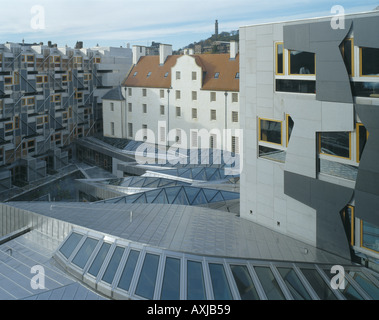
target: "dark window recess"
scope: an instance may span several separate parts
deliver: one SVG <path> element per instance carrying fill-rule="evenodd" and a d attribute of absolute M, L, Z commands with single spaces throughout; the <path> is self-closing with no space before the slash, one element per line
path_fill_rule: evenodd
<path fill-rule="evenodd" d="M 377 82 L 353 82 L 351 83 L 352 87 L 352 91 L 354 96 L 364 97 L 379 98 L 379 83 Z"/>
<path fill-rule="evenodd" d="M 280 79 L 276 79 L 276 91 L 281 92 L 303 93 L 315 94 L 316 92 L 316 81 L 312 80 L 294 80 Z"/>
<path fill-rule="evenodd" d="M 304 74 L 304 75 L 308 74 L 313 75 L 315 74 L 315 53 L 296 51 L 290 51 L 290 74 Z"/>
<path fill-rule="evenodd" d="M 361 48 L 361 54 L 362 68 L 361 72 L 363 76 L 379 76 L 379 49 L 375 48 Z"/>
<path fill-rule="evenodd" d="M 350 136 L 349 132 L 321 132 L 320 135 L 320 152 L 324 154 L 332 155 L 346 158 L 350 158 Z"/>
<path fill-rule="evenodd" d="M 281 144 L 282 142 L 282 133 L 281 122 L 261 119 L 260 122 L 260 140 L 263 141 L 277 144 Z"/>
<path fill-rule="evenodd" d="M 352 40 L 348 39 L 347 38 L 341 45 L 341 49 L 344 61 L 346 68 L 347 71 L 350 76 L 352 75 Z"/>

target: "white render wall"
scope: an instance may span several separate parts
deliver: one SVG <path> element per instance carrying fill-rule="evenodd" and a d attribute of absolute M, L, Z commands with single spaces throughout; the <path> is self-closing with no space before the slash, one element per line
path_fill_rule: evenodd
<path fill-rule="evenodd" d="M 121 121 L 117 121 L 117 119 L 125 119 L 125 101 L 107 100 L 103 100 L 103 135 L 109 137 L 116 137 L 125 138 L 124 129 L 125 128 L 121 125 Z M 112 133 L 111 127 L 111 123 L 115 124 L 114 125 L 114 133 Z M 112 112 L 111 104 L 113 104 L 113 110 Z"/>
<path fill-rule="evenodd" d="M 289 197 L 284 194 L 284 174 L 285 164 L 261 158 L 258 158 L 258 118 L 265 118 L 283 121 L 283 137 L 285 137 L 285 113 L 291 113 L 292 102 L 301 96 L 298 104 L 304 104 L 303 95 L 275 93 L 274 83 L 275 53 L 274 42 L 283 40 L 283 24 L 277 23 L 240 28 L 240 116 L 244 137 L 243 171 L 241 175 L 240 194 L 241 192 L 240 211 L 240 216 L 282 233 L 288 235 L 312 245 L 316 244 L 316 211 Z M 315 146 L 312 151 L 305 155 L 305 163 L 315 160 Z M 292 170 L 285 169 L 294 172 L 303 169 L 303 162 L 299 161 Z M 309 104 L 319 104 L 313 95 L 304 99 L 310 99 Z M 307 139 L 316 139 L 313 137 L 303 137 Z M 295 129 L 291 137 L 295 136 Z M 293 153 L 298 154 L 299 149 Z M 319 118 L 313 121 L 318 122 Z"/>
<path fill-rule="evenodd" d="M 124 133 L 128 135 L 128 123 L 133 123 L 133 136 L 126 136 L 126 138 L 138 140 L 142 136 L 136 136 L 138 130 L 142 129 L 142 125 L 146 124 L 151 136 L 148 135 L 149 142 L 162 143 L 160 139 L 161 130 L 160 127 L 165 127 L 165 133 L 170 132 L 168 144 L 183 148 L 194 146 L 191 142 L 191 130 L 198 131 L 200 137 L 200 130 L 204 130 L 210 134 L 216 134 L 220 133 L 220 138 L 216 141 L 220 148 L 225 148 L 231 151 L 231 135 L 239 135 L 240 114 L 238 114 L 238 122 L 232 122 L 232 111 L 239 112 L 239 102 L 232 102 L 232 92 L 228 92 L 225 100 L 225 91 L 212 91 L 216 93 L 216 101 L 210 101 L 210 97 L 211 91 L 201 90 L 202 70 L 196 63 L 194 58 L 188 55 L 184 55 L 178 58 L 176 65 L 171 70 L 172 87 L 168 90 L 167 88 L 149 88 L 131 87 L 132 95 L 130 96 L 127 88 L 126 97 L 126 110 L 128 110 L 128 104 L 132 103 L 132 112 L 126 111 L 126 120 L 119 118 L 114 121 L 123 121 Z M 227 128 L 232 129 L 228 137 L 226 147 L 222 136 L 225 125 L 225 104 L 227 107 L 227 119 L 226 124 Z M 182 129 L 182 144 L 175 144 L 176 129 Z M 209 136 L 203 143 L 199 137 L 199 142 L 198 146 L 206 147 L 209 142 Z M 211 109 L 216 110 L 216 120 L 210 120 Z M 192 108 L 197 108 L 197 118 L 192 119 Z M 176 107 L 181 107 L 181 116 L 176 116 Z M 165 114 L 161 116 L 160 111 L 160 105 L 164 105 Z M 192 91 L 197 92 L 197 99 L 192 101 Z M 196 80 L 192 80 L 192 71 L 197 73 Z M 180 71 L 180 79 L 176 80 L 176 71 Z M 143 104 L 146 104 L 147 109 L 147 113 L 143 113 Z M 180 99 L 176 99 L 176 91 L 180 91 Z M 164 97 L 161 99 L 161 90 L 164 90 Z M 143 96 L 143 89 L 146 89 L 146 96 Z M 122 88 L 123 93 L 125 96 L 125 88 Z"/>

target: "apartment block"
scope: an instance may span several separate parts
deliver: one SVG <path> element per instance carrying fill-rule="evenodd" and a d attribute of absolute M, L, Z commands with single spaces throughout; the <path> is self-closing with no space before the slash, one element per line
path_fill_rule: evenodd
<path fill-rule="evenodd" d="M 241 126 L 244 130 L 244 153 L 243 172 L 241 176 L 241 217 L 245 218 L 292 237 L 343 257 L 373 263 L 379 258 L 379 187 L 378 144 L 377 136 L 379 113 L 379 42 L 377 32 L 379 25 L 379 13 L 376 11 L 344 16 L 344 27 L 336 26 L 335 17 L 331 17 L 240 27 L 240 48 L 241 88 L 240 92 Z"/>
<path fill-rule="evenodd" d="M 6 43 L 0 46 L 0 174 L 2 178 L 0 184 L 0 190 L 7 189 L 12 186 L 31 182 L 39 179 L 67 164 L 72 155 L 71 143 L 77 138 L 85 136 L 101 130 L 102 123 L 101 98 L 107 91 L 120 83 L 124 74 L 128 71 L 131 65 L 131 48 L 105 48 L 99 47 L 88 49 L 59 48 L 55 45 Z"/>
<path fill-rule="evenodd" d="M 233 41 L 231 54 L 193 54 L 192 50 L 183 55 L 172 55 L 172 46 L 160 44 L 160 54 L 155 56 L 146 56 L 146 48 L 141 46 L 133 46 L 133 67 L 120 88 L 109 95 L 116 98 L 105 98 L 103 104 L 104 136 L 123 138 L 140 141 L 144 140 L 157 144 L 168 146 L 174 145 L 184 149 L 197 148 L 216 148 L 239 152 L 240 139 L 239 122 L 239 64 L 238 43 Z M 225 129 L 230 129 L 227 134 Z"/>

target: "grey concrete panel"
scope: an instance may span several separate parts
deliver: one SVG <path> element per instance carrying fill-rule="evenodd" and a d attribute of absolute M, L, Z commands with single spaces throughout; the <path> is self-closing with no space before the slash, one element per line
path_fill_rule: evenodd
<path fill-rule="evenodd" d="M 366 144 L 361 158 L 356 181 L 355 212 L 356 217 L 364 220 L 377 226 L 379 226 L 379 154 L 379 111 L 377 106 L 367 105 L 356 105 L 356 112 L 369 133 L 369 137 Z"/>
<path fill-rule="evenodd" d="M 316 210 L 316 246 L 324 250 L 328 251 L 345 258 L 350 259 L 351 257 L 349 244 L 340 214 L 342 210 L 352 198 L 353 193 L 352 189 L 316 179 L 285 171 L 284 174 L 284 193 L 292 198 L 305 204 Z"/>
<path fill-rule="evenodd" d="M 320 81 L 316 81 L 316 99 L 322 101 L 334 102 L 343 103 L 353 103 L 353 99 L 350 84 L 346 85 L 346 82 L 336 81 L 322 81 L 318 80 Z M 324 77 L 328 77 L 328 73 L 324 73 Z"/>
<path fill-rule="evenodd" d="M 372 17 L 358 18 L 354 19 L 354 45 L 362 47 L 366 47 L 379 48 L 379 39 L 378 35 L 379 25 L 379 15 Z"/>
<path fill-rule="evenodd" d="M 344 25 L 344 29 L 340 28 L 333 28 L 332 19 L 331 20 L 320 22 L 310 24 L 310 42 L 323 42 L 328 41 L 333 42 L 338 41 L 342 42 L 342 41 L 350 31 L 352 24 L 352 19 L 345 19 Z"/>
<path fill-rule="evenodd" d="M 310 24 L 302 24 L 300 25 L 284 25 L 283 30 L 284 48 L 289 50 L 310 51 Z"/>

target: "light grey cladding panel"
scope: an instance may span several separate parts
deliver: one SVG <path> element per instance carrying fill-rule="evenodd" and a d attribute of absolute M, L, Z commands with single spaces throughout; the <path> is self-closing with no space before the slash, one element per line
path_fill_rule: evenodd
<path fill-rule="evenodd" d="M 379 146 L 379 111 L 378 106 L 368 105 L 356 105 L 356 112 L 369 133 L 369 135 L 361 157 L 356 183 L 355 208 L 356 217 L 364 220 L 377 226 L 379 226 Z"/>
<path fill-rule="evenodd" d="M 358 18 L 354 19 L 354 45 L 361 47 L 366 47 L 379 48 L 379 38 L 378 34 L 379 26 L 379 15 L 372 17 Z"/>
<path fill-rule="evenodd" d="M 329 20 L 328 21 L 308 23 L 306 24 L 294 24 L 283 26 L 284 44 L 285 49 L 312 52 L 316 54 L 316 99 L 320 101 L 324 101 L 352 103 L 353 101 L 349 77 L 339 47 L 342 41 L 345 39 L 349 32 L 352 24 L 351 20 L 345 20 L 345 29 L 333 29 Z"/>
<path fill-rule="evenodd" d="M 348 259 L 351 258 L 349 243 L 346 235 L 340 214 L 342 210 L 352 198 L 353 193 L 352 189 L 337 185 L 331 183 L 285 171 L 284 174 L 284 190 L 285 194 L 316 210 L 316 245 L 317 247 Z"/>

